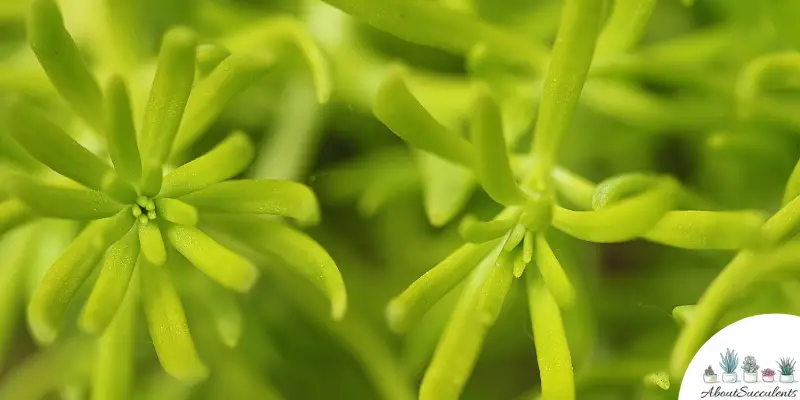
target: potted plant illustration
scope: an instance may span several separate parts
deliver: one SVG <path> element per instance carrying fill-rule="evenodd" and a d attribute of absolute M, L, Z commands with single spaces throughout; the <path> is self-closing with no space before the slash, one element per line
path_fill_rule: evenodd
<path fill-rule="evenodd" d="M 765 382 L 774 382 L 775 371 L 769 368 L 768 368 L 761 371 L 762 377 L 762 381 Z"/>
<path fill-rule="evenodd" d="M 723 372 L 722 377 L 722 381 L 726 383 L 734 383 L 738 381 L 738 377 L 735 371 L 737 367 L 739 358 L 738 359 L 738 354 L 734 351 L 726 348 L 726 354 L 720 354 L 721 360 L 719 364 Z"/>
<path fill-rule="evenodd" d="M 743 378 L 744 382 L 749 383 L 754 383 L 758 382 L 758 372 L 759 366 L 756 361 L 755 357 L 750 355 L 745 357 L 744 361 L 742 363 L 741 367 L 743 371 Z"/>
<path fill-rule="evenodd" d="M 793 374 L 795 369 L 795 360 L 788 358 L 782 358 L 778 361 L 778 365 L 781 373 L 779 380 L 781 383 L 790 383 L 794 382 L 794 378 Z"/>
<path fill-rule="evenodd" d="M 717 376 L 711 365 L 710 365 L 706 368 L 704 372 L 703 379 L 705 383 L 716 383 L 717 381 Z"/>

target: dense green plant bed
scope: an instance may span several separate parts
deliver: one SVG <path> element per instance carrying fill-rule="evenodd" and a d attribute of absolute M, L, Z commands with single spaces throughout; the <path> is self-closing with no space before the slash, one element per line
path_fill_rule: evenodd
<path fill-rule="evenodd" d="M 452 399 L 675 399 L 691 357 L 712 334 L 743 317 L 766 313 L 800 314 L 800 240 L 800 111 L 800 7 L 789 1 L 565 0 L 510 1 L 474 0 L 174 0 L 19 0 L 0 6 L 0 399 Z M 726 374 L 739 367 L 739 356 L 729 350 L 718 365 Z M 748 355 L 740 366 L 751 375 L 760 371 L 755 357 Z M 716 365 L 704 374 L 716 380 Z M 793 360 L 779 365 L 793 371 Z"/>

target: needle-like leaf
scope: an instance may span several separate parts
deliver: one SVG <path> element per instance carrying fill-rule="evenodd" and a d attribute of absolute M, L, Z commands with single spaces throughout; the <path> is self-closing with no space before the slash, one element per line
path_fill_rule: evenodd
<path fill-rule="evenodd" d="M 706 249 L 733 250 L 742 248 L 757 242 L 761 227 L 766 218 L 762 213 L 753 211 L 725 212 L 703 211 L 669 211 L 644 236 L 647 240 L 687 249 Z"/>
<path fill-rule="evenodd" d="M 505 242 L 500 242 L 471 274 L 437 346 L 436 350 L 421 383 L 419 400 L 453 400 L 458 399 L 473 369 L 487 332 L 496 319 L 513 278 L 512 272 L 513 264 L 507 254 L 501 257 L 502 247 Z"/>
<path fill-rule="evenodd" d="M 196 207 L 202 212 L 217 213 L 234 213 L 267 214 L 291 217 L 304 224 L 316 224 L 319 220 L 319 208 L 316 197 L 312 191 L 305 185 L 289 181 L 269 180 L 231 180 L 212 185 L 202 190 L 184 196 L 179 199 Z"/>
<path fill-rule="evenodd" d="M 571 358 L 561 314 L 558 305 L 544 283 L 534 274 L 529 270 L 526 277 L 529 306 L 533 329 L 533 333 L 541 381 L 543 398 L 571 400 L 575 398 L 574 377 Z"/>
<path fill-rule="evenodd" d="M 800 196 L 800 161 L 798 161 L 786 185 L 784 194 L 782 204 L 787 204 L 795 198 Z"/>
<path fill-rule="evenodd" d="M 12 107 L 13 116 L 10 120 L 11 132 L 15 139 L 32 155 L 38 160 L 60 174 L 77 182 L 91 189 L 102 190 L 106 187 L 111 188 L 120 188 L 119 191 L 109 192 L 109 195 L 121 194 L 113 197 L 123 203 L 131 201 L 135 198 L 135 190 L 125 183 L 120 181 L 109 166 L 95 155 L 78 143 L 54 123 L 50 122 L 45 114 L 34 107 L 18 100 Z"/>
<path fill-rule="evenodd" d="M 166 249 L 163 236 L 157 223 L 144 223 L 140 222 L 138 225 L 138 235 L 142 256 L 154 265 L 162 265 L 166 262 L 167 256 Z"/>
<path fill-rule="evenodd" d="M 0 235 L 34 218 L 35 215 L 32 210 L 28 207 L 20 200 L 16 198 L 8 198 L 10 199 L 0 200 Z"/>
<path fill-rule="evenodd" d="M 50 343 L 55 339 L 62 320 L 69 304 L 76 292 L 91 273 L 105 250 L 113 243 L 120 239 L 132 226 L 134 219 L 130 211 L 126 208 L 113 217 L 100 220 L 93 221 L 82 231 L 46 273 L 32 297 L 28 309 L 30 325 L 34 335 L 38 340 L 44 343 Z"/>
<path fill-rule="evenodd" d="M 467 244 L 463 245 L 438 264 L 429 270 L 389 303 L 386 314 L 389 325 L 395 332 L 402 333 L 424 316 L 443 296 L 449 292 L 469 274 L 482 259 L 488 255 L 492 248 L 498 246 L 498 240 L 480 244 Z"/>
<path fill-rule="evenodd" d="M 536 236 L 536 263 L 546 285 L 548 290 L 561 308 L 566 310 L 572 307 L 575 299 L 575 291 L 569 279 L 555 256 L 546 239 L 541 233 Z"/>
<path fill-rule="evenodd" d="M 129 182 L 138 183 L 141 178 L 141 162 L 133 120 L 128 91 L 122 78 L 118 76 L 113 76 L 108 83 L 106 91 L 107 101 L 108 127 L 105 131 L 109 155 L 118 174 Z"/>
<path fill-rule="evenodd" d="M 79 318 L 79 325 L 82 330 L 89 333 L 98 335 L 104 332 L 111 321 L 115 318 L 128 290 L 130 281 L 139 255 L 140 246 L 137 230 L 131 229 L 123 238 L 111 246 L 102 265 L 101 271 L 89 297 L 84 305 Z"/>
<path fill-rule="evenodd" d="M 231 55 L 229 50 L 224 47 L 213 44 L 204 44 L 197 47 L 196 59 L 196 63 L 199 77 L 204 78 L 210 74 L 224 60 Z"/>
<path fill-rule="evenodd" d="M 211 185 L 234 177 L 239 174 L 252 162 L 254 155 L 254 150 L 252 142 L 247 135 L 241 132 L 235 132 L 207 153 L 181 166 L 164 176 L 160 195 L 166 197 L 179 197 L 207 187 Z"/>
<path fill-rule="evenodd" d="M 69 32 L 65 28 L 62 16 L 54 0 L 34 0 L 31 5 L 31 10 L 27 25 L 28 39 L 31 47 L 50 80 L 58 91 L 68 102 L 79 116 L 85 120 L 99 132 L 103 132 L 103 97 L 100 89 L 92 74 L 89 70 Z"/>
<path fill-rule="evenodd" d="M 324 104 L 329 100 L 332 89 L 329 67 L 326 61 L 328 57 L 304 24 L 294 17 L 282 15 L 268 17 L 232 35 L 224 40 L 224 44 L 234 52 L 245 51 L 255 48 L 263 49 L 270 54 L 274 54 L 277 59 L 287 59 L 290 55 L 285 51 L 289 50 L 300 53 L 308 67 L 315 88 L 316 98 L 319 104 Z"/>
<path fill-rule="evenodd" d="M 475 101 L 470 118 L 470 134 L 475 153 L 475 170 L 483 187 L 492 199 L 501 204 L 509 206 L 525 202 L 525 195 L 518 186 L 511 170 L 507 153 L 500 110 L 488 90 L 480 91 Z"/>
<path fill-rule="evenodd" d="M 654 188 L 634 197 L 619 202 L 600 211 L 574 211 L 555 206 L 553 214 L 553 225 L 559 229 L 579 239 L 601 243 L 606 243 L 626 241 L 645 234 L 660 220 L 662 216 L 674 206 L 676 187 L 675 183 L 668 179 L 663 179 Z"/>
<path fill-rule="evenodd" d="M 157 354 L 162 366 L 169 374 L 178 379 L 190 381 L 196 381 L 204 379 L 208 374 L 208 369 L 198 356 L 188 326 L 182 304 L 172 283 L 166 268 L 149 263 L 146 259 L 140 258 L 139 267 L 144 308 L 150 334 Z"/>
<path fill-rule="evenodd" d="M 67 188 L 51 185 L 31 179 L 22 179 L 16 181 L 12 190 L 33 212 L 42 217 L 88 220 L 110 217 L 124 208 L 122 204 L 115 202 L 101 192 L 92 190 Z"/>
<path fill-rule="evenodd" d="M 172 246 L 201 271 L 225 287 L 241 292 L 248 292 L 259 277 L 258 271 L 251 262 L 219 244 L 195 227 L 175 225 L 169 225 L 166 230 L 167 237 Z"/>
<path fill-rule="evenodd" d="M 1 237 L 0 242 L 0 315 L 4 316 L 0 321 L 0 360 L 4 359 L 8 349 L 14 346 L 14 334 L 17 329 L 20 314 L 23 307 L 25 295 L 25 278 L 28 273 L 33 257 L 38 249 L 37 243 L 41 236 L 36 234 L 32 228 L 23 228 Z M 4 367 L 4 362 L 0 361 L 0 368 Z"/>
<path fill-rule="evenodd" d="M 472 215 L 467 215 L 461 222 L 458 227 L 459 235 L 466 241 L 474 243 L 482 243 L 499 237 L 507 233 L 517 224 L 517 220 L 516 216 L 507 218 L 500 218 L 486 222 L 482 222 Z"/>
<path fill-rule="evenodd" d="M 158 210 L 158 216 L 170 222 L 180 225 L 184 225 L 193 226 L 197 224 L 198 220 L 198 213 L 196 208 L 179 200 L 167 198 L 160 198 L 155 200 L 156 209 Z"/>
<path fill-rule="evenodd" d="M 210 75 L 200 80 L 192 90 L 187 103 L 182 124 L 175 140 L 174 150 L 175 154 L 184 151 L 200 137 L 211 123 L 223 110 L 229 101 L 249 87 L 268 72 L 275 61 L 270 57 L 236 53 L 222 60 L 219 66 L 212 71 Z"/>
<path fill-rule="evenodd" d="M 153 196 L 159 192 L 161 184 L 161 169 L 172 149 L 187 103 L 195 75 L 195 58 L 197 39 L 193 32 L 185 28 L 173 28 L 164 35 L 159 55 L 157 70 L 151 89 L 140 136 L 140 147 L 142 154 L 143 180 L 142 189 L 144 195 Z"/>
<path fill-rule="evenodd" d="M 399 69 L 386 79 L 379 89 L 373 108 L 376 117 L 397 135 L 416 148 L 430 152 L 451 161 L 469 168 L 473 168 L 475 158 L 471 144 L 457 133 L 447 128 L 434 119 L 431 115 L 419 102 L 409 90 L 404 80 L 405 72 Z"/>
<path fill-rule="evenodd" d="M 340 273 L 334 261 L 326 251 L 310 237 L 280 221 L 240 216 L 209 215 L 203 217 L 202 223 L 206 223 L 213 228 L 235 235 L 236 239 L 256 250 L 283 261 L 289 267 L 311 282 L 330 300 L 332 317 L 337 320 L 343 318 L 347 308 L 347 295 L 345 286 Z"/>
<path fill-rule="evenodd" d="M 135 277 L 129 290 L 126 279 L 126 287 L 123 291 L 117 304 L 119 308 L 114 307 L 115 313 L 113 320 L 98 341 L 92 384 L 92 399 L 101 400 L 107 400 L 131 398 L 133 391 L 134 369 L 135 359 L 134 355 L 136 326 L 135 321 L 137 316 L 139 292 L 138 284 Z M 128 269 L 133 270 L 136 259 Z M 136 237 L 129 232 L 128 237 Z"/>
<path fill-rule="evenodd" d="M 466 13 L 451 9 L 442 4 L 416 0 L 387 0 L 379 3 L 369 0 L 324 0 L 329 4 L 373 26 L 410 42 L 429 46 L 451 52 L 465 54 L 478 44 L 485 43 L 503 57 L 510 60 L 524 60 L 531 63 L 537 62 L 546 54 L 546 50 L 535 42 L 485 23 L 480 19 Z"/>
<path fill-rule="evenodd" d="M 546 75 L 535 128 L 533 150 L 536 163 L 528 182 L 534 190 L 546 190 L 550 185 L 551 175 L 561 141 L 570 123 L 579 99 L 591 64 L 601 22 L 603 17 L 604 0 L 569 0 L 564 3 L 561 19 L 553 49 L 553 55 Z"/>
<path fill-rule="evenodd" d="M 415 156 L 420 172 L 425 209 L 428 219 L 433 226 L 440 227 L 445 225 L 461 212 L 466 205 L 476 185 L 476 180 L 473 172 L 461 165 L 455 164 L 440 157 L 423 151 L 417 151 Z"/>

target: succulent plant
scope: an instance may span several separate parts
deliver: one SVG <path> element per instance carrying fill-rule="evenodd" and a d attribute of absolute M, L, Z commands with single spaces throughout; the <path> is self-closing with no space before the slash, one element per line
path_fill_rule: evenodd
<path fill-rule="evenodd" d="M 780 371 L 782 375 L 793 375 L 795 370 L 795 360 L 790 358 L 782 358 L 777 362 Z"/>
<path fill-rule="evenodd" d="M 720 357 L 721 359 L 719 364 L 724 373 L 730 374 L 735 372 L 738 364 L 739 360 L 738 356 L 736 352 L 730 349 L 726 349 L 725 354 L 720 353 Z"/>
<path fill-rule="evenodd" d="M 715 372 L 711 366 L 710 364 L 705 370 L 704 373 L 705 376 L 711 376 L 715 375 Z"/>
<path fill-rule="evenodd" d="M 758 372 L 759 367 L 754 356 L 746 356 L 743 361 L 741 367 L 744 372 L 749 373 L 754 373 Z"/>
<path fill-rule="evenodd" d="M 77 142 L 36 106 L 21 99 L 9 107 L 10 132 L 18 145 L 61 177 L 43 178 L 10 168 L 2 169 L 9 193 L 20 201 L 25 212 L 40 217 L 89 221 L 86 226 L 42 278 L 29 304 L 29 319 L 34 336 L 43 344 L 55 341 L 70 303 L 99 262 L 103 265 L 77 323 L 84 332 L 101 336 L 120 311 L 132 318 L 132 306 L 141 297 L 154 347 L 165 370 L 177 378 L 192 380 L 204 378 L 208 370 L 197 354 L 178 293 L 170 277 L 180 260 L 187 260 L 208 277 L 229 290 L 248 293 L 260 274 L 253 262 L 218 243 L 203 231 L 208 230 L 225 231 L 241 215 L 248 215 L 251 222 L 263 221 L 264 234 L 292 235 L 291 228 L 282 228 L 258 216 L 265 215 L 291 217 L 301 224 L 316 224 L 319 220 L 319 207 L 314 193 L 304 185 L 290 181 L 236 179 L 253 160 L 254 149 L 250 139 L 243 132 L 234 132 L 207 153 L 167 171 L 174 148 L 186 149 L 217 114 L 231 93 L 239 92 L 268 71 L 274 62 L 269 58 L 234 53 L 226 58 L 209 75 L 195 83 L 197 38 L 189 28 L 173 28 L 164 35 L 154 80 L 140 129 L 136 130 L 124 77 L 112 76 L 102 92 L 63 24 L 60 12 L 53 0 L 35 0 L 28 25 L 30 45 L 57 90 L 78 116 L 103 135 L 112 165 Z M 345 286 L 335 264 L 313 262 L 297 269 L 330 297 L 332 317 L 341 320 L 346 310 Z M 126 328 L 119 328 L 117 334 L 127 338 Z M 288 252 L 293 244 L 284 242 Z"/>
<path fill-rule="evenodd" d="M 773 376 L 777 373 L 775 371 L 769 368 L 766 368 L 761 371 L 762 376 L 769 377 Z"/>

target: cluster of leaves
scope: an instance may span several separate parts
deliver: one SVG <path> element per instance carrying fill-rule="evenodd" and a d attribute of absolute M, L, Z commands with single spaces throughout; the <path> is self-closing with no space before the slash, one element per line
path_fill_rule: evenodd
<path fill-rule="evenodd" d="M 795 370 L 795 363 L 796 363 L 794 359 L 786 358 L 781 358 L 777 363 L 782 375 L 786 375 L 788 376 L 793 374 Z"/>
<path fill-rule="evenodd" d="M 319 362 L 300 363 L 281 376 L 263 331 L 284 329 L 286 354 L 295 360 L 302 343 L 317 345 L 293 315 L 299 310 L 351 353 L 376 393 L 344 392 L 345 378 L 332 382 L 346 398 L 447 399 L 525 394 L 521 398 L 670 398 L 696 350 L 713 332 L 738 317 L 764 312 L 798 312 L 795 280 L 783 278 L 800 263 L 795 236 L 800 219 L 798 141 L 784 131 L 800 127 L 794 112 L 800 57 L 787 49 L 798 45 L 794 10 L 779 0 L 757 5 L 710 0 L 690 10 L 665 0 L 570 0 L 511 6 L 484 0 L 340 0 L 280 2 L 297 16 L 275 16 L 270 9 L 243 1 L 183 0 L 187 14 L 176 13 L 212 44 L 199 45 L 196 34 L 187 28 L 166 29 L 154 63 L 137 53 L 135 22 L 144 8 L 107 0 L 107 35 L 88 34 L 89 40 L 111 40 L 96 52 L 96 72 L 71 36 L 53 0 L 33 0 L 26 35 L 46 78 L 15 73 L 0 82 L 27 94 L 6 108 L 0 144 L 0 232 L 10 231 L 2 244 L 19 251 L 2 271 L 10 289 L 0 293 L 1 315 L 14 315 L 27 297 L 29 330 L 41 346 L 60 339 L 0 383 L 0 397 L 27 398 L 92 378 L 93 397 L 125 398 L 133 391 L 137 305 L 141 301 L 157 356 L 168 373 L 189 382 L 209 378 L 197 391 L 211 397 L 281 398 L 258 371 L 261 366 L 277 381 L 319 370 Z M 349 312 L 342 278 L 327 250 L 288 223 L 256 214 L 286 216 L 301 224 L 317 224 L 321 210 L 313 193 L 298 181 L 311 168 L 322 125 L 329 133 L 325 143 L 356 148 L 358 158 L 342 162 L 323 145 L 313 185 L 333 209 L 316 235 L 347 269 Z M 290 75 L 266 139 L 249 133 L 263 126 L 264 92 Z M 615 245 L 632 255 L 637 270 L 621 278 L 606 269 L 625 260 L 592 260 L 591 253 L 610 254 Z M 781 288 L 748 308 L 735 300 L 757 281 Z M 31 389 L 30 378 L 71 358 L 89 359 Z M 283 390 L 307 399 L 331 394 L 322 383 Z M 378 326 L 386 324 L 405 339 L 397 358 Z M 419 193 L 430 225 L 447 228 L 433 236 L 419 223 L 414 200 Z M 487 375 L 480 363 L 523 371 L 520 379 Z M 680 329 L 676 335 L 647 303 L 670 309 Z M 280 69 L 295 70 L 299 60 L 307 66 L 313 86 Z M 728 373 L 736 369 L 739 357 L 729 351 L 719 364 Z M 0 345 L 8 342 L 14 317 L 0 324 Z M 100 336 L 98 341 L 66 332 L 76 318 L 81 331 Z M 665 145 L 665 137 L 693 147 L 700 156 Z M 519 321 L 529 318 L 534 346 L 519 331 Z M 374 217 L 361 225 L 343 208 L 354 204 L 359 215 Z M 278 283 L 256 281 L 262 268 L 278 278 Z M 272 308 L 288 299 L 294 306 L 284 316 Z M 411 153 L 387 136 L 382 125 L 407 143 Z M 320 291 L 329 299 L 329 313 L 313 299 Z M 160 381 L 152 386 L 164 396 L 174 387 Z M 306 278 L 317 290 L 294 284 L 295 275 Z M 635 247 L 643 241 L 659 244 L 640 254 Z M 79 221 L 61 227 L 42 217 Z M 690 29 L 672 28 L 684 13 Z M 271 264 L 287 265 L 300 274 L 288 274 Z M 540 383 L 530 369 L 534 350 Z M 701 160 L 683 168 L 680 157 Z M 246 301 L 222 288 L 248 293 Z M 722 270 L 701 267 L 731 261 Z M 67 106 L 49 104 L 58 94 Z M 527 301 L 515 301 L 521 285 Z M 417 396 L 412 381 L 421 377 Z"/>

